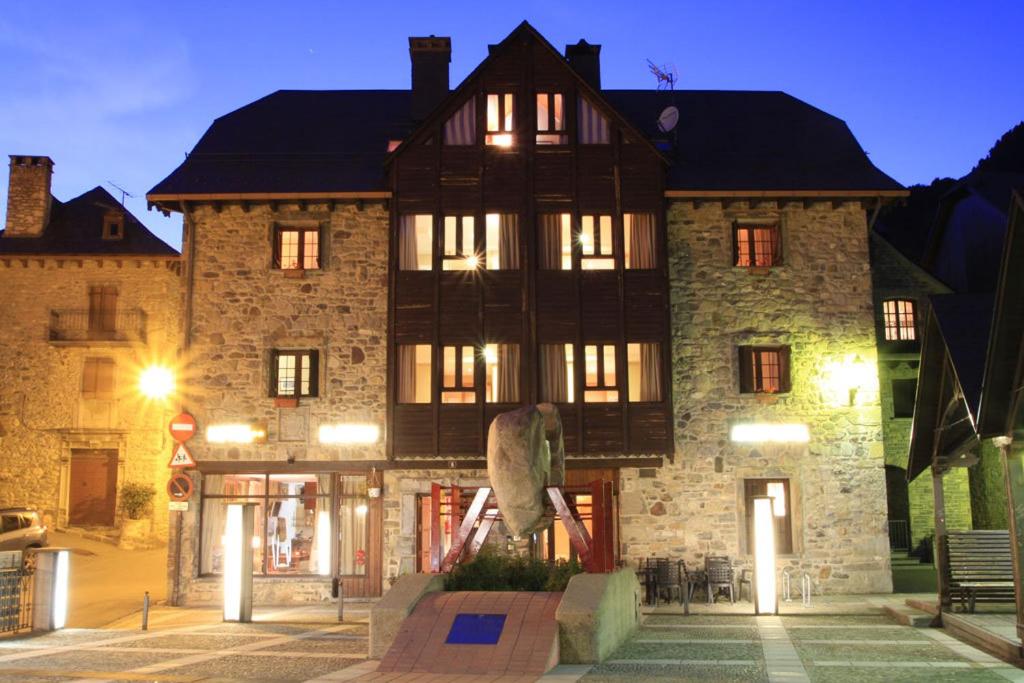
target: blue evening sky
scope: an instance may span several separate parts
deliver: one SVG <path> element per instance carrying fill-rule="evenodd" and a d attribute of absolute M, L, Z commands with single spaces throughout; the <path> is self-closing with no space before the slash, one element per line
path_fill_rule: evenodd
<path fill-rule="evenodd" d="M 409 81 L 408 35 L 450 35 L 453 41 L 452 84 L 457 84 L 485 57 L 487 44 L 499 41 L 526 18 L 558 48 L 582 38 L 602 45 L 603 85 L 610 88 L 655 87 L 644 60 L 676 66 L 681 88 L 783 90 L 845 120 L 877 166 L 904 184 L 930 182 L 935 176 L 963 176 L 1003 133 L 1024 118 L 1024 87 L 1020 80 L 1024 56 L 1024 1 L 991 1 L 723 2 L 665 0 L 571 3 L 554 0 L 510 2 L 308 2 L 304 0 L 231 2 L 184 0 L 163 3 L 3 0 L 0 14 L 0 154 L 45 154 L 55 159 L 54 194 L 63 200 L 112 181 L 136 195 L 127 207 L 170 244 L 180 245 L 180 215 L 167 219 L 145 209 L 144 194 L 182 160 L 213 119 L 277 89 L 407 88 Z M 6 207 L 6 159 L 0 177 L 0 207 Z"/>

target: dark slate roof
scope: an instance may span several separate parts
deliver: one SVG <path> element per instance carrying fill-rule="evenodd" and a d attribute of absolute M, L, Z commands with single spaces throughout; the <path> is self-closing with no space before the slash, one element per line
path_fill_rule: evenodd
<path fill-rule="evenodd" d="M 200 140 L 184 163 L 151 190 L 150 196 L 212 194 L 386 191 L 384 168 L 388 141 L 404 139 L 412 132 L 409 91 L 365 91 L 279 91 L 217 119 Z M 603 90 L 609 103 L 650 139 L 667 138 L 655 128 L 658 115 L 669 103 L 679 107 L 681 117 L 672 148 L 665 152 L 670 161 L 667 190 L 813 190 L 900 191 L 903 187 L 873 166 L 844 122 L 785 93 L 744 91 L 677 91 Z"/>
<path fill-rule="evenodd" d="M 993 295 L 988 293 L 978 294 L 954 294 L 934 295 L 930 297 L 933 314 L 936 319 L 955 371 L 968 408 L 976 423 L 980 402 L 993 307 Z"/>
<path fill-rule="evenodd" d="M 4 237 L 4 231 L 0 231 L 0 255 L 26 255 L 45 254 L 179 256 L 178 252 L 158 238 L 102 187 L 97 187 L 65 203 L 53 198 L 49 223 L 40 237 Z M 124 213 L 124 236 L 118 240 L 106 240 L 102 238 L 104 217 L 111 208 Z"/>
<path fill-rule="evenodd" d="M 873 166 L 845 122 L 783 92 L 759 91 L 675 91 L 607 90 L 602 92 L 608 102 L 649 138 L 675 140 L 674 149 L 665 152 L 671 161 L 666 188 L 678 190 L 903 190 L 902 186 Z M 657 130 L 658 115 L 671 104 L 681 111 L 675 138 Z"/>

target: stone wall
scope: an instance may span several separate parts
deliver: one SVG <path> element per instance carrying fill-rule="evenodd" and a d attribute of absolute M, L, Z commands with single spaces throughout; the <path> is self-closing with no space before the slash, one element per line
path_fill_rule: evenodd
<path fill-rule="evenodd" d="M 166 464 L 171 452 L 167 425 L 172 413 L 171 406 L 143 399 L 137 390 L 138 372 L 153 361 L 173 361 L 177 354 L 180 308 L 178 259 L 127 257 L 80 258 L 52 257 L 0 257 L 0 311 L 5 323 L 0 329 L 0 345 L 6 352 L 0 356 L 0 425 L 0 506 L 28 505 L 41 509 L 51 522 L 63 526 L 67 521 L 68 485 L 72 448 L 118 450 L 118 491 L 126 480 L 153 485 L 157 492 L 153 511 L 154 537 L 165 540 L 167 531 Z M 89 287 L 96 285 L 113 285 L 118 289 L 118 310 L 141 309 L 145 312 L 145 343 L 102 342 L 52 343 L 49 336 L 52 309 L 87 311 Z M 113 359 L 116 365 L 114 397 L 107 399 L 82 398 L 82 369 L 87 358 Z"/>
<path fill-rule="evenodd" d="M 621 530 L 623 558 L 631 564 L 648 555 L 680 557 L 699 565 L 708 553 L 729 555 L 744 563 L 752 562 L 746 545 L 743 479 L 783 476 L 791 481 L 794 554 L 779 561 L 810 572 L 819 590 L 834 593 L 891 591 L 888 556 L 883 448 L 877 379 L 868 372 L 851 408 L 847 391 L 829 382 L 837 363 L 858 359 L 872 365 L 876 360 L 866 217 L 859 203 L 757 203 L 671 203 L 668 214 L 673 342 L 673 385 L 676 432 L 676 457 L 652 478 L 633 468 L 622 469 Z M 767 397 L 738 393 L 738 344 L 790 344 L 792 351 L 792 392 Z M 732 267 L 732 222 L 745 219 L 781 222 L 785 265 L 763 272 Z M 809 444 L 735 444 L 729 440 L 730 425 L 740 422 L 804 423 L 810 430 Z"/>
<path fill-rule="evenodd" d="M 387 306 L 388 211 L 382 203 L 280 204 L 226 205 L 218 210 L 207 204 L 189 209 L 184 249 L 186 264 L 194 244 L 191 302 L 190 346 L 186 354 L 190 391 L 184 405 L 196 418 L 201 433 L 189 444 L 199 462 L 228 461 L 311 464 L 305 471 L 318 472 L 317 463 L 333 461 L 379 461 L 384 459 L 384 440 L 365 446 L 329 446 L 318 444 L 318 425 L 355 422 L 385 425 Z M 319 396 L 299 399 L 297 407 L 276 407 L 270 392 L 271 353 L 275 349 L 319 349 Z M 183 514 L 179 602 L 195 604 L 220 601 L 220 581 L 215 578 L 198 578 L 199 504 Z M 277 226 L 321 228 L 321 269 L 300 273 L 273 269 L 273 233 Z M 257 604 L 321 600 L 329 598 L 329 579 L 260 578 L 253 589 Z M 266 444 L 208 444 L 205 428 L 223 423 L 255 423 L 267 427 Z M 385 516 L 397 518 L 391 498 L 384 500 Z M 170 595 L 174 595 L 174 557 L 169 558 Z"/>
<path fill-rule="evenodd" d="M 909 485 L 910 521 L 911 542 L 915 549 L 925 538 L 934 537 L 934 497 L 931 471 L 927 470 L 914 479 Z M 954 467 L 943 478 L 944 505 L 946 513 L 946 527 L 950 530 L 972 530 L 971 495 L 969 484 L 968 468 Z"/>

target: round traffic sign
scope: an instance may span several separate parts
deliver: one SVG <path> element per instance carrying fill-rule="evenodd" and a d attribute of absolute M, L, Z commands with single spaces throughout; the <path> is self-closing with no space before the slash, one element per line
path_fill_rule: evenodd
<path fill-rule="evenodd" d="M 170 433 L 173 439 L 180 443 L 184 443 L 194 436 L 196 429 L 196 422 L 193 416 L 185 412 L 183 412 L 171 420 L 169 427 Z"/>
<path fill-rule="evenodd" d="M 177 473 L 171 476 L 167 484 L 167 491 L 169 496 L 172 501 L 188 501 L 192 495 L 193 489 L 193 484 L 191 478 L 181 473 Z"/>

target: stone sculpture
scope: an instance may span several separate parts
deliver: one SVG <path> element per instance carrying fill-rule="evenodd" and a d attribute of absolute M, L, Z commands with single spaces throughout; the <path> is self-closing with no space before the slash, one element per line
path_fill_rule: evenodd
<path fill-rule="evenodd" d="M 504 524 L 512 536 L 523 536 L 541 528 L 544 514 L 544 489 L 548 486 L 561 486 L 564 482 L 565 457 L 560 416 L 556 407 L 548 402 L 498 414 L 491 423 L 488 435 L 487 462 L 488 474 Z"/>

